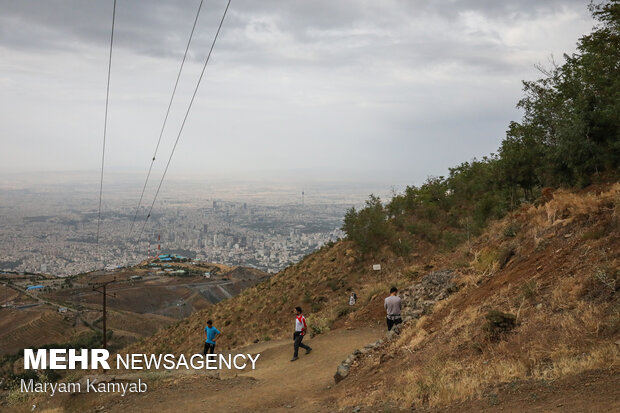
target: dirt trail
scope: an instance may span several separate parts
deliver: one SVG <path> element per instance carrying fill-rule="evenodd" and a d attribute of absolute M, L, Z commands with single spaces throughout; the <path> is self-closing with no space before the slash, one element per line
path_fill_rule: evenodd
<path fill-rule="evenodd" d="M 84 406 L 97 401 L 87 401 L 79 407 L 75 404 L 68 406 L 69 410 L 92 409 L 104 410 L 108 412 L 126 412 L 181 411 L 185 413 L 211 411 L 215 412 L 232 411 L 238 412 L 251 411 L 291 411 L 292 407 L 299 411 L 320 411 L 325 395 L 325 390 L 334 385 L 333 376 L 339 363 L 349 355 L 352 351 L 378 339 L 383 335 L 384 331 L 378 328 L 357 328 L 353 330 L 342 329 L 326 333 L 304 342 L 312 347 L 313 351 L 307 356 L 302 348 L 298 360 L 292 363 L 293 340 L 277 340 L 261 343 L 238 349 L 235 353 L 261 353 L 256 370 L 242 372 L 236 378 L 234 372 L 223 373 L 220 380 L 209 379 L 206 374 L 197 373 L 173 375 L 175 379 L 151 385 L 147 378 L 147 383 L 151 386 L 145 395 L 138 394 L 107 399 L 105 403 Z"/>

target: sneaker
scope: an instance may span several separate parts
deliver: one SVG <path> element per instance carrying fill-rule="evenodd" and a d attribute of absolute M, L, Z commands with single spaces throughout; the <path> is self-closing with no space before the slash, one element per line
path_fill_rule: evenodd
<path fill-rule="evenodd" d="M 306 350 L 305 354 L 309 354 L 312 350 L 312 348 L 310 348 Z"/>
<path fill-rule="evenodd" d="M 298 358 L 299 357 L 295 356 L 290 360 L 292 362 L 297 360 Z"/>

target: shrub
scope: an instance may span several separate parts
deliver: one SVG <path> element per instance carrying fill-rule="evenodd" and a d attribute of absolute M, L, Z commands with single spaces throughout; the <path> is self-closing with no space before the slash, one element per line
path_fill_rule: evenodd
<path fill-rule="evenodd" d="M 462 233 L 458 233 L 447 231 L 442 233 L 441 241 L 443 249 L 449 251 L 454 250 L 455 248 L 466 240 L 466 235 Z"/>
<path fill-rule="evenodd" d="M 334 279 L 332 279 L 328 281 L 327 284 L 330 288 L 334 292 L 338 290 L 340 287 L 338 280 Z"/>
<path fill-rule="evenodd" d="M 339 318 L 347 315 L 355 310 L 355 306 L 351 306 L 347 304 L 348 305 L 344 305 L 338 309 L 337 313 L 337 317 Z"/>
<path fill-rule="evenodd" d="M 602 238 L 605 234 L 605 230 L 603 229 L 594 229 L 585 232 L 582 237 L 582 240 L 586 241 L 587 240 L 594 240 Z"/>
<path fill-rule="evenodd" d="M 492 341 L 496 341 L 500 339 L 503 335 L 511 331 L 516 325 L 516 316 L 514 315 L 495 310 L 491 310 L 485 316 L 487 321 L 485 326 L 485 330 Z"/>
<path fill-rule="evenodd" d="M 401 256 L 406 256 L 410 254 L 412 250 L 412 246 L 410 241 L 406 239 L 404 239 L 398 238 L 398 239 L 393 242 L 392 241 L 391 248 L 392 250 L 396 255 Z"/>
<path fill-rule="evenodd" d="M 504 237 L 508 238 L 515 237 L 520 228 L 518 224 L 514 222 L 512 222 L 507 226 L 505 227 L 503 233 Z"/>
<path fill-rule="evenodd" d="M 440 238 L 440 233 L 434 224 L 428 221 L 422 220 L 412 223 L 408 224 L 406 228 L 411 234 L 417 235 L 426 240 L 433 243 L 437 242 Z"/>
<path fill-rule="evenodd" d="M 522 285 L 521 288 L 521 293 L 524 299 L 528 300 L 532 299 L 538 295 L 538 284 L 535 280 L 530 280 Z"/>

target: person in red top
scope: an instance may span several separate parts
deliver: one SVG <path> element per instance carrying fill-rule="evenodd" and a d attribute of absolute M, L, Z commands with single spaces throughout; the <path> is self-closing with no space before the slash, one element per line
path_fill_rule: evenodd
<path fill-rule="evenodd" d="M 294 353 L 293 357 L 290 361 L 294 361 L 298 359 L 298 350 L 300 346 L 305 349 L 307 354 L 311 352 L 312 348 L 302 343 L 303 338 L 307 330 L 307 326 L 305 318 L 302 313 L 302 309 L 298 305 L 295 309 L 296 316 L 294 337 Z"/>

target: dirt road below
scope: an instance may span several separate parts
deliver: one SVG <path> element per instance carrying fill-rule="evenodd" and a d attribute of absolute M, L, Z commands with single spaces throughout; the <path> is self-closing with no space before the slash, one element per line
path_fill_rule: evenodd
<path fill-rule="evenodd" d="M 262 343 L 240 349 L 236 353 L 261 353 L 256 370 L 244 372 L 237 377 L 231 372 L 222 373 L 222 380 L 205 380 L 201 377 L 188 377 L 187 382 L 181 378 L 175 385 L 167 386 L 150 395 L 156 397 L 137 397 L 126 404 L 118 405 L 120 411 L 131 405 L 131 411 L 140 412 L 165 411 L 204 412 L 206 407 L 211 411 L 260 411 L 266 409 L 275 411 L 295 408 L 302 411 L 321 410 L 319 405 L 321 392 L 334 385 L 333 376 L 339 363 L 353 351 L 379 338 L 384 332 L 377 329 L 358 329 L 333 331 L 305 341 L 313 350 L 308 356 L 301 348 L 299 359 L 294 362 L 290 361 L 293 351 L 293 340 L 280 340 Z"/>
<path fill-rule="evenodd" d="M 298 360 L 292 363 L 293 340 L 275 340 L 256 344 L 236 350 L 235 353 L 260 353 L 255 371 L 247 370 L 236 375 L 235 371 L 222 371 L 221 380 L 210 378 L 207 371 L 173 372 L 166 376 L 150 380 L 148 372 L 143 379 L 150 387 L 145 394 L 130 394 L 125 396 L 101 394 L 96 397 L 90 394 L 80 394 L 72 396 L 48 397 L 37 400 L 37 411 L 58 412 L 62 411 L 135 412 L 219 412 L 290 411 L 293 407 L 297 411 L 324 411 L 325 391 L 334 386 L 333 376 L 339 363 L 354 350 L 380 338 L 385 331 L 375 328 L 348 329 L 327 332 L 304 342 L 312 347 L 313 351 L 307 356 L 302 348 Z"/>

